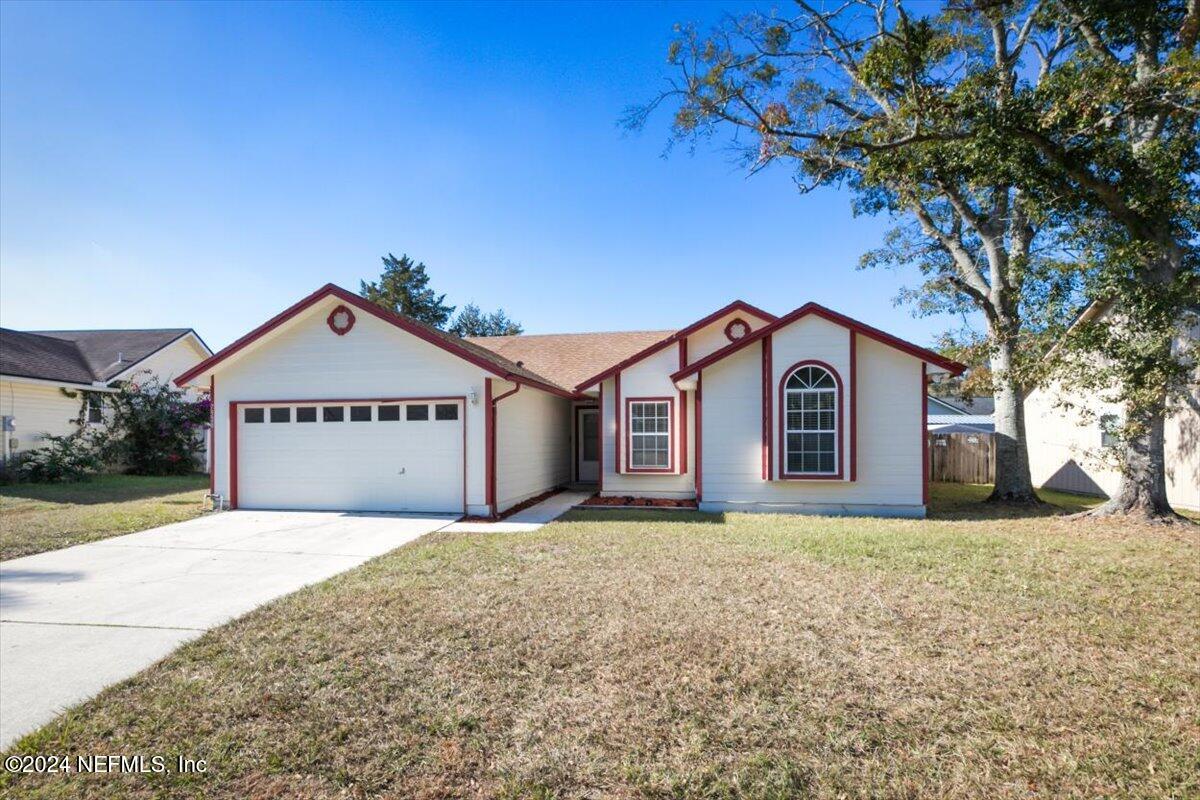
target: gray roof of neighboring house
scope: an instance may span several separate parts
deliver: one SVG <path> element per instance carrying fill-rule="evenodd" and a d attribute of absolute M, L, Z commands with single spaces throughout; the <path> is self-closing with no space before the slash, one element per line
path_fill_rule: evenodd
<path fill-rule="evenodd" d="M 84 384 L 108 381 L 168 345 L 194 331 L 188 328 L 171 329 L 46 331 L 23 332 L 0 328 L 0 374 Z"/>
<path fill-rule="evenodd" d="M 990 396 L 976 396 L 969 399 L 953 396 L 930 395 L 930 398 L 946 405 L 963 414 L 980 415 L 991 415 L 994 411 L 994 398 Z"/>

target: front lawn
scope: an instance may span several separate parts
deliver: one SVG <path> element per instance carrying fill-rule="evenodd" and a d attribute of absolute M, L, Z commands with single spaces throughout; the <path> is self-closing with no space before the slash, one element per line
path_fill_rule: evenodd
<path fill-rule="evenodd" d="M 1145 529 L 1042 515 L 1001 518 L 966 501 L 982 488 L 936 487 L 939 518 L 927 521 L 660 512 L 579 511 L 532 534 L 434 534 L 325 583 L 302 590 L 215 631 L 19 742 L 15 751 L 28 753 L 184 755 L 209 762 L 203 775 L 2 776 L 7 788 L 25 796 L 394 797 L 700 797 L 704 798 L 875 797 L 1196 797 L 1199 793 L 1197 705 L 1200 700 L 1200 528 Z"/>
<path fill-rule="evenodd" d="M 0 485 L 0 559 L 8 559 L 106 538 L 192 518 L 201 514 L 208 483 L 207 475 L 156 477 L 121 475 L 105 475 L 86 482 L 62 484 L 24 484 Z"/>

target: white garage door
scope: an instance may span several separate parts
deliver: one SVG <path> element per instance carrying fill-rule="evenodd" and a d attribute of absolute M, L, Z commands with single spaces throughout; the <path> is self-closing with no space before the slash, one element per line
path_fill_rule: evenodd
<path fill-rule="evenodd" d="M 461 401 L 379 402 L 360 401 L 335 404 L 242 405 L 238 406 L 238 508 L 280 509 L 442 512 L 463 512 L 463 411 Z"/>

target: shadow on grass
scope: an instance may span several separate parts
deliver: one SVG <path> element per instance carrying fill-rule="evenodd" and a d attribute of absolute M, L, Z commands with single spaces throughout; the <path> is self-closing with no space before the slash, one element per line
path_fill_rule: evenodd
<path fill-rule="evenodd" d="M 41 484 L 14 484 L 0 485 L 0 497 L 82 505 L 90 505 L 138 500 L 171 495 L 208 488 L 208 476 L 203 473 L 177 476 L 103 475 L 88 481 L 69 483 Z"/>
<path fill-rule="evenodd" d="M 720 525 L 726 522 L 724 512 L 710 513 L 691 510 L 679 511 L 649 508 L 643 509 L 622 509 L 606 510 L 602 508 L 592 509 L 573 509 L 558 519 L 565 522 L 631 522 L 635 523 L 662 522 L 686 524 L 701 524 Z"/>
<path fill-rule="evenodd" d="M 1021 519 L 1058 516 L 1080 512 L 1103 502 L 1104 498 L 1072 494 L 1050 490 L 1039 490 L 1038 494 L 1044 502 L 1040 505 L 1032 505 L 1012 503 L 990 503 L 986 501 L 992 490 L 992 484 L 963 484 L 934 482 L 930 484 L 929 518 L 948 520 L 982 520 Z"/>

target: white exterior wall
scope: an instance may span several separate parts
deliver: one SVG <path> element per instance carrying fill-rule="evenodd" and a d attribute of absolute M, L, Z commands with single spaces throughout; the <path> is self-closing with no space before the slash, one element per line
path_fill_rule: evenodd
<path fill-rule="evenodd" d="M 152 375 L 164 383 L 168 383 L 210 356 L 195 340 L 190 333 L 140 362 L 130 371 L 119 376 L 119 380 L 134 380 L 139 376 Z M 190 386 L 187 392 L 194 397 L 198 392 Z"/>
<path fill-rule="evenodd" d="M 1114 414 L 1123 419 L 1122 407 L 1095 397 L 1089 398 L 1086 412 L 1057 406 L 1058 388 L 1037 389 L 1027 397 L 1025 408 L 1032 480 L 1035 486 L 1084 494 L 1111 496 L 1119 487 L 1120 475 L 1112 454 L 1101 447 L 1100 414 Z M 1164 450 L 1166 459 L 1168 500 L 1176 507 L 1200 511 L 1200 412 L 1184 403 L 1176 401 L 1166 421 Z M 1077 404 L 1081 398 L 1073 395 L 1071 400 Z"/>
<path fill-rule="evenodd" d="M 571 401 L 523 385 L 517 393 L 499 402 L 497 406 L 496 499 L 498 513 L 522 501 L 570 481 L 571 460 Z M 513 388 L 511 383 L 496 381 L 493 386 L 494 393 L 501 394 Z"/>
<path fill-rule="evenodd" d="M 78 430 L 75 420 L 79 417 L 82 397 L 68 398 L 58 386 L 3 379 L 0 383 L 0 415 L 14 417 L 16 431 L 4 434 L 11 441 L 15 439 L 18 446 L 11 453 L 17 453 L 41 446 L 43 434 L 61 436 L 71 434 Z"/>
<path fill-rule="evenodd" d="M 229 497 L 229 401 L 349 399 L 449 396 L 466 396 L 474 389 L 478 402 L 466 404 L 467 512 L 485 515 L 485 435 L 483 370 L 368 313 L 358 312 L 353 330 L 341 337 L 328 328 L 325 319 L 339 301 L 331 296 L 263 337 L 249 352 L 218 365 L 215 377 L 215 429 L 216 493 Z M 520 394 L 535 391 L 525 387 Z"/>
<path fill-rule="evenodd" d="M 680 393 L 669 376 L 679 369 L 679 349 L 677 345 L 665 348 L 622 371 L 620 408 L 615 408 L 615 382 L 611 379 L 604 381 L 604 406 L 601 420 L 603 456 L 602 494 L 606 496 L 634 496 L 685 499 L 694 497 L 694 408 L 692 392 Z M 628 399 L 637 397 L 671 397 L 674 402 L 673 426 L 674 466 L 674 473 L 649 473 L 625 472 L 618 474 L 614 443 L 616 423 L 615 413 L 624 414 Z M 681 401 L 687 404 L 687 469 L 682 473 L 679 455 L 680 437 L 678 422 Z M 626 458 L 629 439 L 628 420 L 621 416 L 622 460 Z"/>
<path fill-rule="evenodd" d="M 772 335 L 772 457 L 774 461 L 774 481 L 762 480 L 762 358 L 760 345 L 752 345 L 705 370 L 702 378 L 703 418 L 702 510 L 805 511 L 816 513 L 852 513 L 923 517 L 923 412 L 924 399 L 922 361 L 861 335 L 857 337 L 857 472 L 855 481 L 849 481 L 849 404 L 855 381 L 849 370 L 849 330 L 818 317 L 807 316 Z M 838 371 L 843 382 L 841 456 L 844 461 L 843 480 L 780 480 L 779 415 L 778 383 L 794 363 L 810 359 L 824 361 Z"/>
<path fill-rule="evenodd" d="M 751 314 L 738 311 L 727 314 L 713 324 L 706 326 L 688 337 L 688 362 L 692 363 L 730 344 L 730 340 L 725 336 L 724 329 L 729 322 L 739 318 L 746 322 L 752 332 L 768 323 L 763 320 Z"/>

